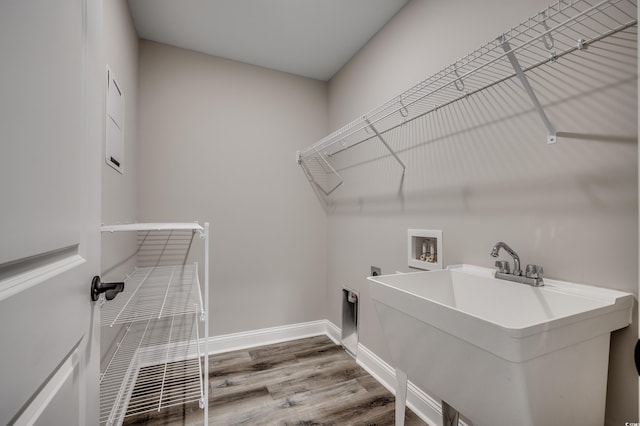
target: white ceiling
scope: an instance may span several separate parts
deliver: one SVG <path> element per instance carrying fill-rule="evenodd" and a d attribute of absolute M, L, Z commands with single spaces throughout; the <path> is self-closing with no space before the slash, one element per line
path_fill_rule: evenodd
<path fill-rule="evenodd" d="M 406 4 L 408 0 L 128 0 L 136 29 L 140 38 L 159 42 L 246 63 L 325 81 L 330 79 L 354 54 Z"/>

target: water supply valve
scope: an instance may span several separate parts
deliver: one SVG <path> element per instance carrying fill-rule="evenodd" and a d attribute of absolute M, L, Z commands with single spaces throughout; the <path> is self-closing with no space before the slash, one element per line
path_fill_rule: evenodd
<path fill-rule="evenodd" d="M 510 273 L 510 266 L 508 261 L 506 260 L 498 260 L 496 261 L 495 262 L 495 266 L 498 267 L 498 271 L 499 273 L 508 274 Z"/>
<path fill-rule="evenodd" d="M 525 273 L 526 277 L 531 278 L 542 278 L 543 274 L 543 267 L 538 265 L 529 264 L 526 266 Z"/>

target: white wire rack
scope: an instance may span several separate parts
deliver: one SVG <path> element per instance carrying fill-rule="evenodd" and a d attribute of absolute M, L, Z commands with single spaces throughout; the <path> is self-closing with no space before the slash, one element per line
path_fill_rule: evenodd
<path fill-rule="evenodd" d="M 447 105 L 511 78 L 517 77 L 540 115 L 542 121 L 548 132 L 547 142 L 552 143 L 556 141 L 555 128 L 547 116 L 526 79 L 525 72 L 574 51 L 584 49 L 593 42 L 637 24 L 637 0 L 565 0 L 556 2 L 534 16 L 524 21 L 473 52 L 461 58 L 432 76 L 303 150 L 297 153 L 297 160 L 309 178 L 328 195 L 342 183 L 342 178 L 331 165 L 331 157 L 358 144 L 376 138 L 383 142 L 404 169 L 404 165 L 384 140 L 385 133 Z"/>
<path fill-rule="evenodd" d="M 102 306 L 101 326 L 112 326 L 133 321 L 137 321 L 160 318 L 189 313 L 204 315 L 203 305 L 200 290 L 198 275 L 198 264 L 189 265 L 150 267 L 136 268 L 125 280 L 125 290 L 112 301 Z"/>
<path fill-rule="evenodd" d="M 204 232 L 204 227 L 195 222 L 184 223 L 186 222 L 181 222 L 179 223 L 135 223 L 127 224 L 105 225 L 101 227 L 101 232 L 141 231 L 146 231 L 187 230 Z"/>
<path fill-rule="evenodd" d="M 137 321 L 128 324 L 114 354 L 110 360 L 100 378 L 100 424 L 121 424 L 125 417 L 151 411 L 156 411 L 176 405 L 204 401 L 203 372 L 199 349 L 198 319 L 196 315 L 181 315 L 155 320 Z"/>
<path fill-rule="evenodd" d="M 203 413 L 205 426 L 208 422 L 208 344 L 209 224 L 185 223 L 143 223 L 122 225 L 102 226 L 102 232 L 138 231 L 138 254 L 145 266 L 136 268 L 125 280 L 125 289 L 113 300 L 102 304 L 101 325 L 111 327 L 118 325 L 122 331 L 114 352 L 100 374 L 100 424 L 121 424 L 126 417 L 179 405 L 197 402 Z M 196 231 L 204 241 L 204 285 L 201 291 L 197 263 L 185 264 Z M 165 265 L 166 260 L 183 262 L 177 265 Z"/>
<path fill-rule="evenodd" d="M 196 233 L 190 230 L 160 230 L 156 231 L 137 231 L 137 265 L 141 267 L 149 267 L 179 265 L 189 263 L 188 255 Z"/>

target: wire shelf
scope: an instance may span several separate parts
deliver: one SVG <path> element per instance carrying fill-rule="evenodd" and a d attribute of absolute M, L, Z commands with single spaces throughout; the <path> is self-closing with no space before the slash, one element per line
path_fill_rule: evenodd
<path fill-rule="evenodd" d="M 329 163 L 332 156 L 357 145 L 375 138 L 416 119 L 473 94 L 518 75 L 517 66 L 524 72 L 575 51 L 584 49 L 591 43 L 637 24 L 637 0 L 563 0 L 555 3 L 501 35 L 494 40 L 465 56 L 403 93 L 348 124 L 298 153 L 298 162 L 303 168 L 309 179 L 319 185 L 327 195 L 343 180 Z M 326 185 L 322 182 L 340 182 Z"/>
<path fill-rule="evenodd" d="M 170 406 L 198 402 L 202 408 L 204 397 L 203 370 L 200 356 L 198 323 L 196 315 L 181 315 L 155 320 L 139 321 L 128 324 L 115 352 L 100 377 L 100 423 L 106 425 L 121 424 L 125 417 L 151 411 L 159 411 Z"/>
<path fill-rule="evenodd" d="M 150 267 L 136 268 L 125 280 L 125 289 L 117 298 L 103 306 L 101 320 L 102 326 L 112 326 L 129 322 L 163 318 L 170 316 L 190 313 L 203 315 L 203 307 L 197 270 L 197 264 L 189 265 Z"/>
<path fill-rule="evenodd" d="M 174 230 L 181 230 L 204 231 L 203 227 L 197 223 L 133 223 L 129 224 L 104 225 L 100 228 L 102 232 L 115 232 L 138 231 L 151 231 Z"/>
<path fill-rule="evenodd" d="M 150 267 L 165 266 L 182 265 L 190 263 L 188 259 L 194 241 L 195 233 L 189 230 L 174 230 L 150 231 L 137 231 L 137 250 L 136 254 L 138 267 Z"/>

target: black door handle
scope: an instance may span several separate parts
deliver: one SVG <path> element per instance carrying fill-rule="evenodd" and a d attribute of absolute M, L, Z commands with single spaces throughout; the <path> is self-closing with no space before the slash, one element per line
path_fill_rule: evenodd
<path fill-rule="evenodd" d="M 115 298 L 118 293 L 124 291 L 124 282 L 105 283 L 101 282 L 100 276 L 94 276 L 92 280 L 91 287 L 91 301 L 97 301 L 101 293 L 105 293 L 105 297 L 107 300 L 111 300 Z"/>

